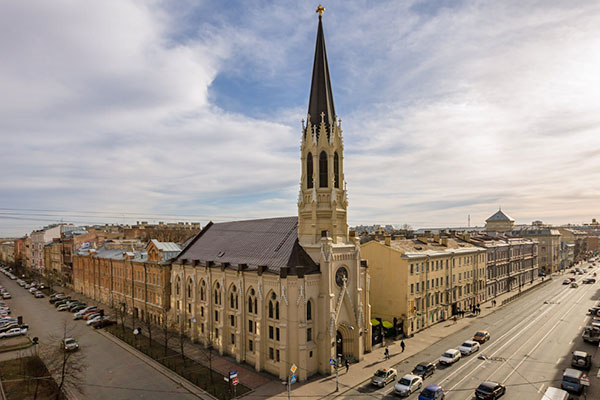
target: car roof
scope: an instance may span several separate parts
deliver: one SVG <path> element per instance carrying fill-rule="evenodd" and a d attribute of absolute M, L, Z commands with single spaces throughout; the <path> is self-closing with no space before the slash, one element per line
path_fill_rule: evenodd
<path fill-rule="evenodd" d="M 483 333 L 481 334 L 486 334 L 489 332 L 484 330 L 480 330 L 476 332 L 476 334 Z"/>
<path fill-rule="evenodd" d="M 463 342 L 464 343 L 462 344 L 467 343 L 471 344 L 478 343 L 472 340 L 465 340 L 467 341 Z"/>
<path fill-rule="evenodd" d="M 429 385 L 424 389 L 432 391 L 436 391 L 440 389 L 442 387 L 439 385 Z"/>
<path fill-rule="evenodd" d="M 449 349 L 444 352 L 447 353 L 454 353 L 458 352 L 458 350 L 456 349 L 451 348 L 453 349 Z"/>
<path fill-rule="evenodd" d="M 585 357 L 589 354 L 588 353 L 581 351 L 574 351 L 573 354 L 574 356 L 581 357 Z"/>
<path fill-rule="evenodd" d="M 495 382 L 489 381 L 485 381 L 481 383 L 480 386 L 487 387 L 492 389 L 499 385 L 500 384 Z"/>
<path fill-rule="evenodd" d="M 563 374 L 563 376 L 566 376 L 578 378 L 584 373 L 582 371 L 571 368 L 566 368 Z"/>
<path fill-rule="evenodd" d="M 417 368 L 419 366 L 428 367 L 434 365 L 432 362 L 419 362 L 421 363 L 417 364 Z"/>
<path fill-rule="evenodd" d="M 415 378 L 420 378 L 419 376 L 411 374 L 407 374 L 402 377 L 403 378 L 411 380 Z"/>

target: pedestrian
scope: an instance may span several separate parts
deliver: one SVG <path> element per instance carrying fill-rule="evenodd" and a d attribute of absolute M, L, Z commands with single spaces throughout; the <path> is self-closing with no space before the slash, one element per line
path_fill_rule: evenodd
<path fill-rule="evenodd" d="M 402 353 L 404 352 L 405 348 L 405 343 L 402 339 L 400 345 L 401 345 Z"/>
<path fill-rule="evenodd" d="M 348 373 L 350 365 L 350 363 L 348 359 L 345 360 L 346 373 Z"/>
<path fill-rule="evenodd" d="M 390 356 L 389 355 L 389 348 L 386 346 L 384 353 L 384 359 L 389 360 Z"/>

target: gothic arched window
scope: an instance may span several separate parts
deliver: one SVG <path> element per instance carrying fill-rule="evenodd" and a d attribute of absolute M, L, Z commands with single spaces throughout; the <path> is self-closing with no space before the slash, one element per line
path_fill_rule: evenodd
<path fill-rule="evenodd" d="M 328 187 L 328 164 L 327 155 L 324 151 L 320 153 L 319 160 L 319 187 L 324 188 Z"/>
<path fill-rule="evenodd" d="M 307 185 L 307 189 L 313 188 L 313 160 L 312 153 L 309 152 L 307 156 L 306 167 Z"/>
<path fill-rule="evenodd" d="M 205 301 L 206 289 L 206 284 L 204 280 L 202 280 L 200 286 L 200 299 L 201 301 Z"/>
<path fill-rule="evenodd" d="M 312 319 L 312 301 L 308 301 L 306 305 L 306 317 L 307 321 L 311 321 Z"/>
<path fill-rule="evenodd" d="M 176 295 L 180 296 L 180 291 L 181 281 L 179 277 L 177 277 L 176 283 L 175 287 L 176 285 Z"/>
<path fill-rule="evenodd" d="M 334 157 L 334 186 L 335 188 L 339 188 L 339 157 L 337 152 L 335 152 Z"/>

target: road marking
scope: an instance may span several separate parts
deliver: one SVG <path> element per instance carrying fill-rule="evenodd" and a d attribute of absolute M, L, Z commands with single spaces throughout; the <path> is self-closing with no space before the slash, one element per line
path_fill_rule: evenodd
<path fill-rule="evenodd" d="M 521 324 L 529 322 L 526 326 L 522 329 L 493 353 L 488 357 L 492 357 L 513 341 L 519 338 L 519 334 L 526 330 L 540 319 L 547 313 L 553 309 L 551 304 L 548 308 L 531 321 L 527 320 L 524 320 L 520 322 L 500 337 L 494 343 L 487 348 L 494 346 L 492 345 L 500 344 L 499 340 L 511 333 L 514 330 L 520 327 Z M 443 379 L 440 383 L 442 383 L 448 380 L 465 368 L 470 364 L 477 361 L 477 358 L 472 358 L 456 370 Z M 465 376 L 456 384 L 446 391 L 449 392 L 461 383 L 472 374 L 476 371 L 474 369 Z M 570 293 L 569 291 L 563 289 L 562 297 L 567 297 Z"/>
<path fill-rule="evenodd" d="M 538 390 L 537 392 L 540 393 L 542 392 L 545 386 L 543 383 Z"/>
<path fill-rule="evenodd" d="M 460 384 L 468 377 L 474 373 L 478 369 L 475 369 L 470 372 L 457 383 L 449 389 L 448 388 L 447 393 L 451 392 L 455 388 Z M 530 325 L 534 323 L 546 313 L 550 311 L 552 307 L 549 307 L 546 311 L 541 314 L 536 318 L 529 324 L 518 333 L 522 332 L 527 329 Z M 510 340 L 503 345 L 490 356 L 491 357 L 500 351 L 504 347 L 513 341 L 517 337 L 515 336 Z M 508 379 L 525 360 L 524 358 L 519 365 L 515 368 L 514 368 L 510 375 L 505 379 Z M 520 346 L 515 352 L 511 354 L 511 357 L 519 351 L 529 340 L 528 340 Z M 508 361 L 503 361 L 501 366 L 491 373 L 490 377 L 502 367 Z M 551 331 L 546 334 L 544 338 L 548 336 L 548 334 L 559 325 L 555 324 Z M 574 308 L 577 304 L 577 302 L 570 307 L 568 311 Z M 472 399 L 471 394 L 464 400 L 468 400 Z M 569 293 L 565 292 L 563 297 L 568 297 Z M 536 346 L 536 348 L 542 342 L 540 341 Z M 580 297 L 582 298 L 587 293 L 585 293 Z M 446 379 L 450 378 L 451 374 Z M 510 360 L 510 357 L 506 358 Z M 469 361 L 476 360 L 473 359 Z"/>
<path fill-rule="evenodd" d="M 556 364 L 559 364 L 563 358 L 564 357 L 560 357 L 556 362 Z"/>

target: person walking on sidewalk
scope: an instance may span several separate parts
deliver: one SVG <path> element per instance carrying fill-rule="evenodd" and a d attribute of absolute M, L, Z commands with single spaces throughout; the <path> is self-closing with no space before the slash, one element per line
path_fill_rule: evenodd
<path fill-rule="evenodd" d="M 405 343 L 402 339 L 400 345 L 401 345 L 402 353 L 405 351 Z"/>
<path fill-rule="evenodd" d="M 346 373 L 350 372 L 349 371 L 350 363 L 348 359 L 345 360 Z"/>
<path fill-rule="evenodd" d="M 384 358 L 385 360 L 389 360 L 390 357 L 389 352 L 389 348 L 386 346 L 384 353 Z"/>

